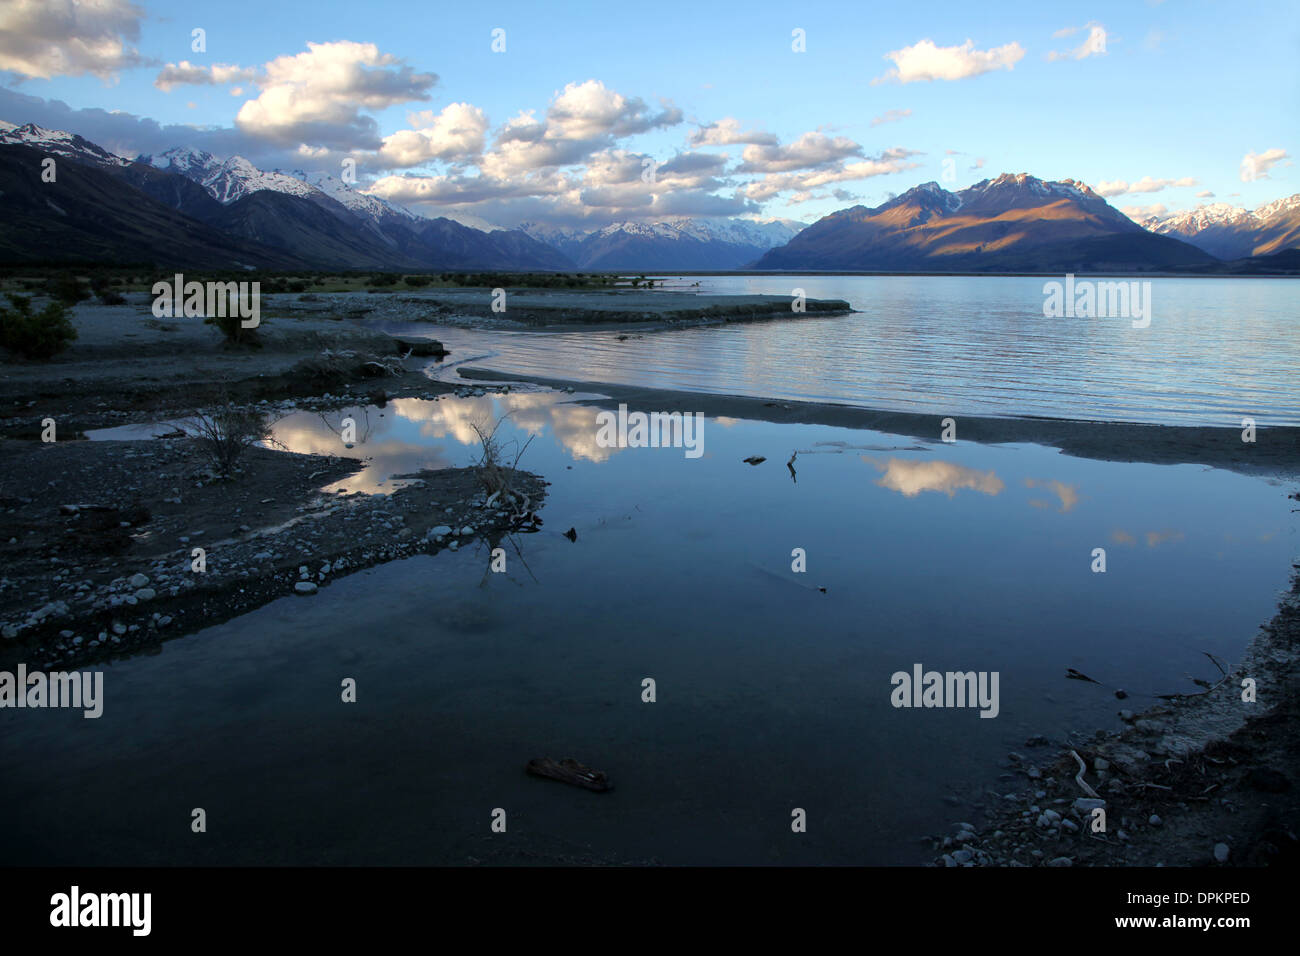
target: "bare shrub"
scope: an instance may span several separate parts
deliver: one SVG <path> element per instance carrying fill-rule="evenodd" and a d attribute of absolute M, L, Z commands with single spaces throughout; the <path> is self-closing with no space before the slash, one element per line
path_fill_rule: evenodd
<path fill-rule="evenodd" d="M 503 416 L 493 424 L 470 423 L 482 446 L 480 454 L 474 465 L 477 476 L 484 489 L 488 505 L 503 504 L 516 509 L 521 514 L 530 510 L 531 503 L 528 495 L 513 488 L 512 479 L 517 472 L 518 463 L 532 441 L 532 435 L 521 447 L 517 440 L 504 441 L 496 436 L 507 416 Z M 513 450 L 513 458 L 508 457 Z"/>
<path fill-rule="evenodd" d="M 229 403 L 224 403 L 211 412 L 198 412 L 184 421 L 184 429 L 192 437 L 217 474 L 229 478 L 249 448 L 264 442 L 275 443 L 272 437 L 273 420 L 264 412 L 255 408 L 242 408 Z"/>

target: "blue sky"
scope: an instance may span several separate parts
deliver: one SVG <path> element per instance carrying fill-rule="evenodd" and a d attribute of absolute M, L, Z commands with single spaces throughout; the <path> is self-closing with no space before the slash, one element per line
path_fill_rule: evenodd
<path fill-rule="evenodd" d="M 351 157 L 363 187 L 426 213 L 509 224 L 527 218 L 574 224 L 675 214 L 769 216 L 810 220 L 858 201 L 873 205 L 924 181 L 956 189 L 1005 171 L 1083 180 L 1119 207 L 1171 212 L 1214 201 L 1254 207 L 1300 191 L 1294 159 L 1300 113 L 1300 5 L 1295 2 L 953 3 L 500 3 L 462 4 L 119 0 L 11 0 L 0 8 L 0 118 L 70 129 L 125 154 L 191 144 L 223 157 L 237 151 L 261 165 L 338 172 Z M 194 27 L 206 30 L 206 51 L 192 50 Z M 505 52 L 491 50 L 495 28 L 504 29 Z M 792 50 L 795 29 L 804 31 L 805 52 Z"/>

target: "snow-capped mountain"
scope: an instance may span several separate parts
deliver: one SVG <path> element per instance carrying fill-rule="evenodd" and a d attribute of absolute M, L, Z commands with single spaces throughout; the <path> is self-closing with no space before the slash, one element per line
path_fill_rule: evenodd
<path fill-rule="evenodd" d="M 1149 269 L 1194 266 L 1211 261 L 1203 252 L 1180 241 L 1150 235 L 1082 183 L 1074 180 L 1046 181 L 1025 173 L 1007 173 L 953 193 L 932 182 L 917 186 L 876 207 L 856 206 L 830 214 L 798 234 L 787 244 L 764 254 L 757 268 L 785 270 L 948 271 L 1092 271 L 1102 269 Z"/>
<path fill-rule="evenodd" d="M 1156 234 L 1172 236 L 1188 242 L 1221 259 L 1235 259 L 1276 253 L 1289 248 L 1300 248 L 1300 193 L 1271 202 L 1252 211 L 1223 202 L 1199 206 L 1193 209 L 1162 218 L 1150 217 L 1142 222 L 1143 227 Z"/>
<path fill-rule="evenodd" d="M 515 230 L 485 231 L 443 218 L 430 219 L 361 192 L 331 176 L 261 169 L 242 156 L 221 159 L 201 150 L 181 146 L 128 161 L 74 134 L 3 122 L 0 131 L 0 174 L 21 184 L 40 168 L 32 158 L 55 153 L 76 160 L 70 176 L 61 169 L 58 180 L 67 229 L 41 245 L 39 228 L 24 239 L 23 254 L 40 258 L 66 254 L 70 244 L 84 248 L 87 261 L 146 261 L 170 264 L 261 264 L 272 267 L 428 270 L 531 269 L 566 270 L 574 264 L 552 247 Z M 134 231 L 121 221 L 125 214 L 141 221 Z M 120 223 L 105 237 L 103 222 Z M 157 235 L 150 239 L 149 223 L 156 225 Z"/>
<path fill-rule="evenodd" d="M 0 143 L 27 145 L 53 155 L 104 166 L 123 167 L 129 165 L 131 161 L 108 151 L 76 134 L 58 130 L 52 130 L 33 124 L 17 125 L 5 121 L 0 127 Z"/>
<path fill-rule="evenodd" d="M 156 155 L 142 155 L 137 160 L 159 169 L 179 173 L 202 185 L 215 199 L 224 205 L 228 205 L 254 192 L 268 190 L 315 200 L 322 194 L 320 190 L 299 178 L 276 171 L 262 170 L 243 157 L 236 155 L 223 161 L 205 152 L 188 148 L 174 148 Z"/>
<path fill-rule="evenodd" d="M 582 268 L 624 270 L 706 271 L 712 269 L 731 270 L 745 267 L 768 250 L 789 241 L 804 225 L 790 220 L 719 220 L 672 217 L 652 222 L 624 221 L 589 230 L 525 222 L 520 228 L 533 237 L 550 244 L 571 258 Z"/>
<path fill-rule="evenodd" d="M 416 222 L 422 217 L 384 199 L 367 194 L 329 174 L 309 174 L 301 170 L 294 170 L 289 174 L 294 178 L 313 187 L 340 204 L 354 214 L 379 223 L 393 219 L 404 222 Z"/>

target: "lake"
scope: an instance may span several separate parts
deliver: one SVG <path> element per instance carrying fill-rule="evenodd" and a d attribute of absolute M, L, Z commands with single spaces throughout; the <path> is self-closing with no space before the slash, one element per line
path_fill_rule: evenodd
<path fill-rule="evenodd" d="M 654 861 L 673 864 L 903 864 L 929 857 L 919 838 L 974 818 L 981 803 L 1026 786 L 1004 766 L 1012 749 L 1039 760 L 1026 738 L 1118 726 L 1118 708 L 1144 709 L 1157 694 L 1197 690 L 1189 678 L 1218 677 L 1205 652 L 1233 662 L 1274 607 L 1297 547 L 1297 521 L 1280 483 L 1202 467 L 1097 462 L 1030 445 L 946 444 L 840 428 L 707 418 L 700 459 L 673 448 L 604 448 L 595 442 L 596 410 L 570 396 L 530 389 L 513 395 L 392 401 L 386 406 L 290 415 L 275 433 L 292 451 L 337 451 L 340 418 L 354 416 L 369 468 L 338 486 L 384 494 L 394 474 L 470 463 L 475 452 L 470 424 L 508 415 L 502 434 L 530 445 L 520 465 L 550 479 L 543 531 L 506 541 L 506 571 L 491 573 L 486 544 L 396 562 L 336 580 L 311 599 L 291 597 L 105 668 L 103 718 L 62 711 L 0 710 L 0 760 L 6 768 L 0 829 L 7 863 L 521 863 Z M 999 673 L 1000 702 L 995 720 L 968 709 L 896 709 L 890 675 L 913 668 Z M 608 772 L 617 789 L 601 795 L 525 776 L 526 760 L 570 756 Z M 208 833 L 189 833 L 191 808 L 208 811 Z M 507 834 L 488 832 L 494 809 L 507 810 Z M 808 833 L 791 833 L 792 809 L 807 810 Z M 340 702 L 340 681 L 357 680 L 357 703 Z M 1107 550 L 1106 573 L 1092 572 L 1096 547 Z M 644 679 L 655 680 L 656 701 L 642 701 Z M 805 552 L 806 572 L 792 570 L 794 549 Z M 1102 684 L 1065 680 L 1072 667 Z M 746 332 L 728 328 L 700 333 L 722 339 Z M 759 335 L 784 335 L 775 324 L 753 327 Z"/>
<path fill-rule="evenodd" d="M 453 351 L 448 367 L 469 364 L 550 377 L 771 398 L 836 402 L 881 409 L 958 415 L 1027 416 L 1237 427 L 1245 416 L 1262 425 L 1300 425 L 1300 284 L 1281 279 L 1150 278 L 1151 324 L 1137 329 L 1128 318 L 1045 318 L 1043 285 L 1052 277 L 797 276 L 660 277 L 666 288 L 701 292 L 790 295 L 799 288 L 810 298 L 843 298 L 860 312 L 849 316 L 691 328 L 620 338 L 620 332 L 583 330 L 549 333 L 438 329 L 437 336 Z"/>

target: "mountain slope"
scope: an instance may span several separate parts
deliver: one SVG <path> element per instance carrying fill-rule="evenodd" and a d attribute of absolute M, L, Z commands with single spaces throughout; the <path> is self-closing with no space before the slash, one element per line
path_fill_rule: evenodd
<path fill-rule="evenodd" d="M 352 217 L 342 218 L 308 199 L 271 190 L 254 190 L 222 208 L 214 224 L 229 234 L 283 250 L 320 268 L 348 269 L 418 268 L 422 263 L 390 248 Z"/>
<path fill-rule="evenodd" d="M 1182 242 L 1149 234 L 1080 182 L 1047 182 L 1025 174 L 1005 174 L 952 194 L 935 183 L 920 185 L 877 207 L 856 206 L 829 215 L 801 232 L 791 242 L 764 255 L 757 264 L 758 269 L 902 271 L 1032 271 L 1145 270 L 1211 262 L 1210 256 Z"/>
<path fill-rule="evenodd" d="M 15 145 L 25 145 L 41 151 L 43 157 L 48 155 L 89 163 L 100 166 L 128 166 L 131 161 L 110 152 L 76 134 L 58 130 L 52 130 L 30 123 L 0 130 L 0 144 Z"/>
<path fill-rule="evenodd" d="M 41 180 L 42 161 L 48 154 L 47 149 L 23 145 L 0 145 L 0 216 L 6 227 L 0 231 L 0 262 L 110 262 L 210 268 L 298 268 L 304 264 L 298 257 L 233 237 L 164 205 L 108 170 L 83 162 L 60 163 L 55 182 L 48 183 Z"/>

